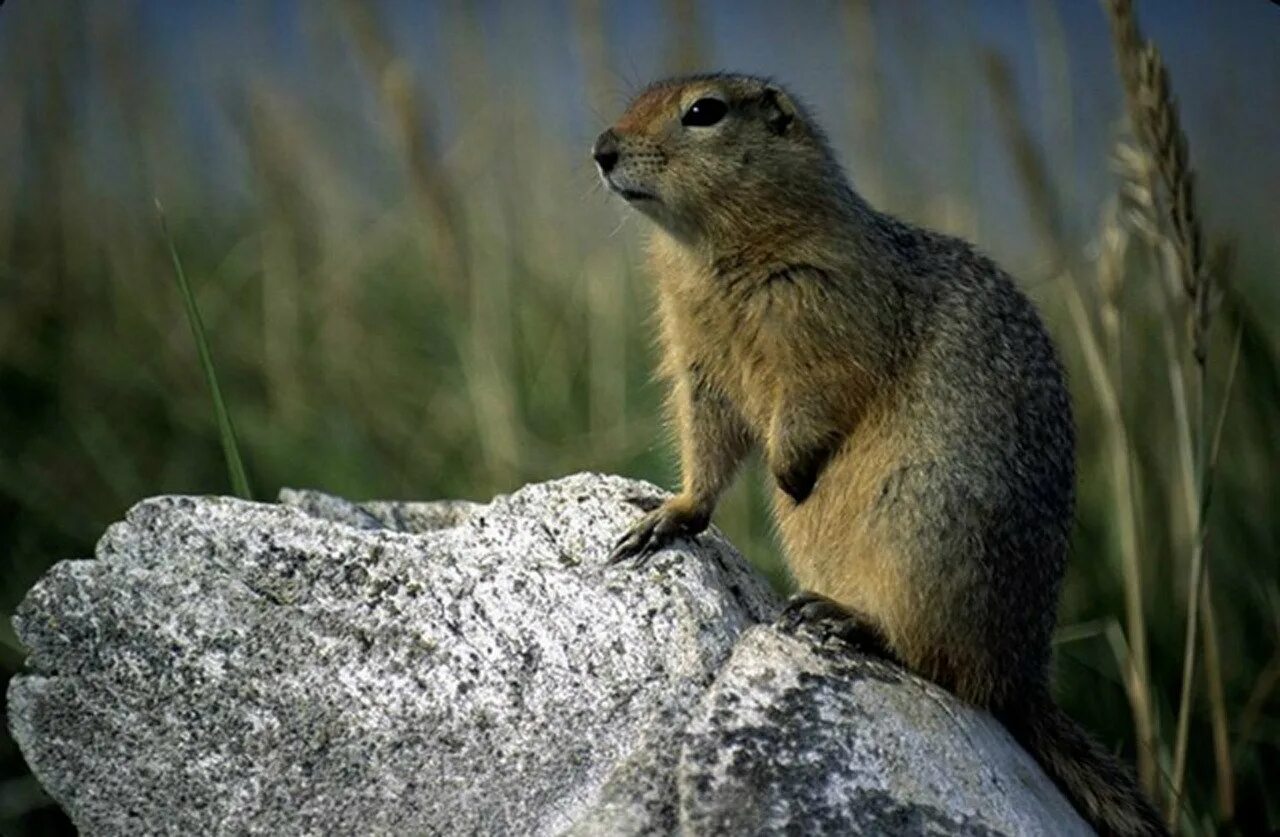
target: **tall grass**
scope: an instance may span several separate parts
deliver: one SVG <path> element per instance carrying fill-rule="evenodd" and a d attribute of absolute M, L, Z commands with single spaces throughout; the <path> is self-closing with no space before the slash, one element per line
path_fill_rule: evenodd
<path fill-rule="evenodd" d="M 484 497 L 583 468 L 624 473 L 672 485 L 677 475 L 660 417 L 638 223 L 600 194 L 585 149 L 633 88 L 661 69 L 743 62 L 716 52 L 726 19 L 704 3 L 664 2 L 648 30 L 616 4 L 582 0 L 538 14 L 516 4 L 481 13 L 459 5 L 306 3 L 285 23 L 265 4 L 243 4 L 225 15 L 202 50 L 164 59 L 165 39 L 143 25 L 141 5 L 46 0 L 0 9 L 0 155 L 0 280 L 0 609 L 7 613 L 53 560 L 89 554 L 100 531 L 143 495 L 248 488 L 239 448 L 261 493 L 303 484 L 358 497 Z M 1034 0 L 1036 77 L 909 5 L 859 1 L 780 17 L 766 41 L 819 28 L 839 40 L 747 58 L 759 67 L 812 67 L 841 81 L 813 93 L 857 180 L 879 205 L 914 220 L 968 235 L 1018 272 L 1048 319 L 1071 371 L 1080 436 L 1079 511 L 1057 642 L 1059 698 L 1069 711 L 1128 758 L 1186 832 L 1280 825 L 1276 764 L 1280 764 L 1280 523 L 1268 508 L 1280 490 L 1280 373 L 1273 258 L 1265 225 L 1238 230 L 1234 266 L 1214 236 L 1215 207 L 1190 180 L 1192 149 L 1207 184 L 1214 184 L 1213 137 L 1176 116 L 1170 75 L 1185 103 L 1206 89 L 1148 47 L 1127 2 L 1108 0 L 1096 21 L 1112 16 L 1119 72 L 1107 118 L 1126 117 L 1112 153 L 1082 160 L 1086 100 L 1071 71 L 1087 58 L 1065 30 L 1066 4 Z M 784 586 L 757 465 L 725 500 L 716 520 L 762 571 Z M 903 131 L 921 124 L 945 127 L 946 171 L 930 171 Z M 3 797 L 38 806 L 12 742 L 0 741 Z M 45 833 L 54 821 L 50 808 L 6 809 L 0 831 Z M 1114 178 L 1104 205 L 1089 205 L 1076 181 L 1083 165 Z M 172 232 L 158 238 L 151 195 L 163 193 Z M 6 673 L 19 667 L 22 655 L 0 631 Z M 980 202 L 1009 172 L 1011 199 Z M 967 89 L 986 70 L 986 96 Z M 635 54 L 665 56 L 638 68 Z"/>
<path fill-rule="evenodd" d="M 202 372 L 209 390 L 231 487 L 236 496 L 246 499 L 252 499 L 252 493 L 240 453 L 230 413 L 217 378 L 216 370 L 196 299 L 188 282 L 179 256 L 169 231 L 162 204 L 157 198 L 155 204 L 162 233 L 172 261 L 176 284 L 183 301 L 184 311 L 197 348 Z"/>
<path fill-rule="evenodd" d="M 1229 360 L 1219 372 L 1224 381 L 1215 415 L 1210 406 L 1210 351 L 1215 300 L 1227 278 L 1222 260 L 1214 272 L 1207 263 L 1186 137 L 1180 125 L 1166 69 L 1156 46 L 1142 39 L 1130 0 L 1105 0 L 1133 140 L 1119 141 L 1114 160 L 1120 179 L 1118 195 L 1107 206 L 1096 244 L 1096 285 L 1091 298 L 1074 273 L 1071 254 L 1074 247 L 1061 222 L 1061 204 L 1041 154 L 1016 105 L 1009 70 L 999 56 L 988 55 L 987 74 L 1005 137 L 1045 250 L 1049 252 L 1101 411 L 1110 451 L 1115 526 L 1122 560 L 1126 620 L 1116 642 L 1134 725 L 1140 783 L 1157 799 L 1165 799 L 1169 827 L 1195 828 L 1195 820 L 1185 801 L 1197 650 L 1203 644 L 1205 690 L 1208 695 L 1218 814 L 1226 822 L 1235 816 L 1235 785 L 1215 613 L 1205 559 L 1210 503 L 1230 397 L 1238 369 L 1242 327 L 1237 322 Z M 1148 659 L 1146 568 L 1159 559 L 1140 538 L 1140 502 L 1130 422 L 1123 407 L 1125 326 L 1136 317 L 1126 309 L 1125 284 L 1131 278 L 1153 280 L 1154 307 L 1143 314 L 1154 314 L 1164 354 L 1172 413 L 1173 458 L 1181 467 L 1176 479 L 1184 499 L 1182 519 L 1170 516 L 1170 524 L 1183 530 L 1188 561 L 1181 671 L 1173 736 L 1162 736 L 1153 697 L 1158 690 Z M 1129 252 L 1135 235 L 1150 259 L 1148 275 L 1135 277 Z"/>
<path fill-rule="evenodd" d="M 1215 297 L 1229 278 L 1221 261 L 1213 272 L 1205 256 L 1203 223 L 1197 202 L 1187 140 L 1171 90 L 1169 74 L 1157 46 L 1142 40 L 1131 0 L 1107 0 L 1117 58 L 1131 126 L 1149 163 L 1140 167 L 1147 181 L 1142 188 L 1157 216 L 1142 226 L 1154 246 L 1165 256 L 1160 265 L 1173 277 L 1166 285 L 1178 289 L 1165 307 L 1164 343 L 1168 353 L 1190 534 L 1185 634 L 1167 818 L 1172 829 L 1183 813 L 1197 644 L 1203 640 L 1207 689 L 1210 694 L 1219 808 L 1229 818 L 1234 810 L 1234 786 L 1232 780 L 1213 602 L 1206 560 L 1209 512 L 1227 407 L 1238 369 L 1240 332 L 1237 328 L 1215 421 L 1210 401 L 1210 343 Z M 1173 334 L 1179 310 L 1186 324 L 1187 341 L 1181 358 Z M 1196 635 L 1203 622 L 1203 636 Z"/>

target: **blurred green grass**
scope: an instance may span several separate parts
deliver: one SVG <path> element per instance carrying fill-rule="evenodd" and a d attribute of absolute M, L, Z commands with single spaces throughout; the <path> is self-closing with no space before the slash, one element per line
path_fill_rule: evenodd
<path fill-rule="evenodd" d="M 308 7 L 297 26 L 310 46 L 293 74 L 250 63 L 216 87 L 216 124 L 190 125 L 188 85 L 165 75 L 135 16 L 99 4 L 58 1 L 0 10 L 0 64 L 13 83 L 0 107 L 0 208 L 0 611 L 7 615 L 51 562 L 89 555 L 103 528 L 148 494 L 230 491 L 220 434 L 151 198 L 162 199 L 236 424 L 249 477 L 265 498 L 284 485 L 316 487 L 353 497 L 488 497 L 529 482 L 589 469 L 677 482 L 653 369 L 648 289 L 642 271 L 642 227 L 599 194 L 581 142 L 569 143 L 518 80 L 498 76 L 482 43 L 487 22 L 458 8 L 447 15 L 450 75 L 427 79 L 398 55 L 385 8 L 335 1 Z M 1229 325 L 1242 324 L 1242 351 L 1209 523 L 1215 624 L 1233 784 L 1225 801 L 1205 677 L 1196 675 L 1185 827 L 1208 831 L 1280 825 L 1280 775 L 1280 589 L 1277 585 L 1280 394 L 1273 264 L 1240 259 L 1212 350 L 1219 361 L 1229 353 Z M 1159 283 L 1150 259 L 1124 260 L 1116 343 L 1109 345 L 1132 455 L 1143 607 L 1161 769 L 1168 773 L 1183 653 L 1190 539 Z M 1090 386 L 1077 332 L 1044 251 L 1009 257 L 1049 321 L 1071 368 L 1081 438 L 1078 523 L 1061 616 L 1057 689 L 1066 708 L 1108 744 L 1134 757 L 1133 719 L 1122 681 L 1125 594 L 1107 440 L 1112 427 Z M 1000 218 L 985 217 L 971 200 L 976 174 L 965 164 L 935 192 L 909 183 L 910 152 L 883 140 L 884 93 L 872 83 L 842 104 L 860 155 L 849 155 L 873 199 L 913 220 L 973 237 L 1003 260 Z M 607 118 L 615 111 L 606 9 L 586 0 L 567 8 L 586 85 L 556 91 Z M 716 521 L 775 584 L 787 584 L 773 544 L 760 471 L 754 464 L 725 499 Z M 63 821 L 33 790 L 15 746 L 0 740 L 0 833 L 44 833 Z M 1100 318 L 1104 299 L 1097 284 L 1099 206 L 1080 212 L 1065 200 L 1061 248 L 1092 315 Z M 876 29 L 867 4 L 851 3 L 832 20 L 857 46 L 858 73 L 875 79 L 875 50 L 929 53 L 930 42 Z M 669 67 L 706 61 L 689 3 L 669 2 Z M 216 37 L 257 42 L 274 24 L 246 12 Z M 7 681 L 24 655 L 7 624 L 0 631 L 0 658 Z M 955 155 L 975 154 L 977 119 L 959 115 Z M 925 102 L 945 100 L 952 81 L 939 77 Z M 1046 53 L 1071 60 L 1048 26 Z M 1071 175 L 1058 169 L 1052 188 L 1071 193 Z"/>

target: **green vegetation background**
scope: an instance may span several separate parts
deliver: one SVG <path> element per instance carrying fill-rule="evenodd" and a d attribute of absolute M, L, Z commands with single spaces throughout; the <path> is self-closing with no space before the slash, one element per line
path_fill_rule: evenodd
<path fill-rule="evenodd" d="M 240 4 L 188 55 L 166 54 L 135 5 L 49 0 L 0 8 L 0 585 L 0 661 L 6 681 L 25 657 L 7 621 L 25 591 L 57 559 L 89 556 L 101 531 L 145 495 L 230 491 L 217 425 L 152 199 L 160 197 L 202 316 L 254 490 L 267 501 L 281 485 L 314 487 L 356 498 L 478 498 L 587 468 L 676 483 L 653 366 L 640 221 L 601 194 L 583 150 L 636 86 L 614 62 L 618 9 L 589 0 L 555 6 L 558 23 L 516 4 L 481 13 L 461 4 L 441 8 L 435 75 L 404 59 L 385 8 L 333 1 L 295 8 L 283 23 L 270 5 Z M 849 48 L 814 60 L 849 81 L 823 91 L 819 105 L 861 188 L 881 205 L 910 219 L 970 237 L 1016 271 L 1049 320 L 1070 365 L 1081 436 L 1078 523 L 1061 616 L 1057 687 L 1064 705 L 1110 746 L 1134 758 L 1133 706 L 1122 680 L 1132 623 L 1126 618 L 1122 531 L 1134 524 L 1149 680 L 1158 738 L 1153 759 L 1167 788 L 1183 667 L 1192 540 L 1177 380 L 1188 379 L 1183 320 L 1163 304 L 1158 262 L 1131 246 L 1110 286 L 1098 282 L 1108 251 L 1106 202 L 1080 208 L 1069 200 L 1078 166 L 1109 177 L 1107 155 L 1066 165 L 1073 121 L 1066 70 L 1073 58 L 1052 1 L 1008 6 L 1032 17 L 1039 82 L 1001 75 L 1008 66 L 970 37 L 879 3 L 820 4 L 811 13 Z M 1230 292 L 1213 327 L 1209 403 L 1220 404 L 1235 330 L 1242 346 L 1208 520 L 1212 649 L 1202 644 L 1193 680 L 1184 827 L 1206 831 L 1279 824 L 1280 702 L 1280 590 L 1277 585 L 1280 394 L 1274 217 L 1228 230 L 1212 226 L 1221 198 L 1206 210 L 1211 235 L 1237 241 Z M 757 467 L 728 496 L 716 520 L 759 568 L 784 587 Z M 12 740 L 0 739 L 0 833 L 44 833 L 67 825 L 30 778 Z M 712 62 L 696 4 L 670 1 L 651 10 L 657 71 Z M 945 109 L 948 157 L 940 174 L 921 176 L 916 145 L 894 143 L 883 127 L 894 111 Z M 1100 408 L 1062 282 L 1074 283 L 1105 343 L 1121 406 L 1118 417 Z M 575 72 L 549 91 L 501 69 L 503 52 L 537 67 L 546 47 L 519 34 L 562 25 Z M 1002 79 L 1038 99 L 1050 127 L 1045 184 L 1016 155 L 1016 101 Z M 876 62 L 905 54 L 922 62 L 920 97 L 896 101 Z M 1133 511 L 1117 498 L 1111 441 L 1128 441 Z M 294 56 L 283 70 L 263 59 L 285 26 Z M 1039 206 L 1061 211 L 1038 240 L 1033 218 Z M 1184 99 L 1206 89 L 1171 66 Z M 1243 95 L 1225 109 L 1268 107 Z M 946 108 L 957 94 L 981 113 Z M 1219 162 L 1250 149 L 1214 150 Z"/>

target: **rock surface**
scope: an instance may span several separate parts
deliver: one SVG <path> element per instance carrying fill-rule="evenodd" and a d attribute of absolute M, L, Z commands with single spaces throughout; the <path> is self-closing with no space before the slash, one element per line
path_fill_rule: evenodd
<path fill-rule="evenodd" d="M 695 834 L 750 834 L 755 823 L 769 822 L 775 832 L 813 834 L 983 834 L 1090 833 L 1073 808 L 995 719 L 961 704 L 944 690 L 879 659 L 851 656 L 843 646 L 819 645 L 804 636 L 790 636 L 762 626 L 749 629 L 701 702 L 685 733 L 678 773 L 682 823 Z"/>
<path fill-rule="evenodd" d="M 10 727 L 36 776 L 85 833 L 369 834 L 914 833 L 1067 833 L 1086 830 L 1068 804 L 995 721 L 889 665 L 767 627 L 780 602 L 715 532 L 678 543 L 641 566 L 605 566 L 608 547 L 629 522 L 663 495 L 648 484 L 592 475 L 579 475 L 526 488 L 488 503 L 352 503 L 312 492 L 284 491 L 277 506 L 221 498 L 165 497 L 143 501 L 102 537 L 95 560 L 63 561 L 31 590 L 14 620 L 30 652 L 29 672 L 13 679 L 9 693 Z"/>

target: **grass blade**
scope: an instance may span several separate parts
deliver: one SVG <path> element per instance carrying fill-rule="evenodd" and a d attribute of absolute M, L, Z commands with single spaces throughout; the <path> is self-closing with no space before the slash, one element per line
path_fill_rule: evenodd
<path fill-rule="evenodd" d="M 231 486 L 236 495 L 245 499 L 253 499 L 247 476 L 240 454 L 231 418 L 217 380 L 216 372 L 197 304 L 186 278 L 178 253 L 168 229 L 163 207 L 157 198 L 155 203 L 162 232 L 173 263 L 176 282 L 184 302 L 185 310 L 197 349 L 203 373 L 210 391 Z"/>

